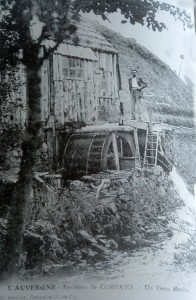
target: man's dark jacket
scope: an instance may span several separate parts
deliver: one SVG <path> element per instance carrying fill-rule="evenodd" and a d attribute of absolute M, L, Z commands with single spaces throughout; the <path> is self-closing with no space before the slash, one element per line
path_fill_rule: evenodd
<path fill-rule="evenodd" d="M 142 89 L 146 87 L 147 87 L 147 83 L 142 80 L 143 79 L 137 76 L 136 77 L 136 78 L 138 86 L 142 88 Z M 132 87 L 132 79 L 134 77 L 129 78 L 129 89 L 131 93 Z"/>

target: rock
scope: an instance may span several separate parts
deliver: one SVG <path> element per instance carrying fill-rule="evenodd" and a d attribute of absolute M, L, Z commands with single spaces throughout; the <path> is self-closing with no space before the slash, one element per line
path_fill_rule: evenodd
<path fill-rule="evenodd" d="M 114 250 L 118 249 L 118 244 L 112 239 L 111 239 L 107 241 L 105 247 L 107 248 L 114 249 Z"/>
<path fill-rule="evenodd" d="M 51 273 L 56 274 L 58 271 L 58 273 L 60 272 L 64 272 L 72 269 L 73 267 L 73 262 L 67 261 L 66 263 L 62 264 L 54 264 L 50 266 L 47 266 L 47 265 L 43 267 L 42 268 L 43 272 L 46 271 L 44 272 L 49 272 L 49 274 Z"/>
<path fill-rule="evenodd" d="M 100 239 L 99 238 L 98 242 L 103 245 L 106 246 L 107 249 L 106 243 L 107 244 L 106 240 Z"/>
<path fill-rule="evenodd" d="M 152 169 L 144 169 L 143 171 L 143 175 L 148 178 L 152 173 Z"/>
<path fill-rule="evenodd" d="M 120 195 L 119 198 L 121 201 L 126 202 L 130 201 L 131 200 L 131 196 L 129 195 L 123 194 L 125 195 Z"/>
<path fill-rule="evenodd" d="M 81 255 L 81 251 L 77 249 L 74 251 L 74 254 L 78 256 Z"/>
<path fill-rule="evenodd" d="M 96 244 L 92 244 L 92 247 L 93 249 L 98 251 L 99 252 L 108 252 L 108 249 L 105 247 L 101 245 Z"/>
<path fill-rule="evenodd" d="M 108 208 L 115 214 L 117 212 L 117 208 L 114 202 L 112 202 L 110 203 Z"/>
<path fill-rule="evenodd" d="M 97 255 L 98 253 L 98 252 L 91 250 L 93 249 L 88 248 L 87 250 L 86 248 L 86 253 L 85 254 L 89 257 L 93 257 Z"/>
<path fill-rule="evenodd" d="M 165 216 L 157 216 L 158 221 L 159 220 L 166 221 L 167 219 L 167 217 Z"/>
<path fill-rule="evenodd" d="M 159 188 L 159 194 L 162 196 L 164 196 L 166 193 L 165 189 L 161 186 Z"/>
<path fill-rule="evenodd" d="M 104 173 L 109 174 L 114 174 L 114 171 L 112 170 L 105 170 Z M 100 171 L 100 173 L 101 173 L 101 172 Z"/>
<path fill-rule="evenodd" d="M 82 208 L 84 215 L 88 215 L 94 213 L 95 211 L 95 209 L 93 205 L 92 204 L 85 201 L 85 202 L 82 203 Z"/>
<path fill-rule="evenodd" d="M 100 205 L 95 206 L 95 211 L 102 214 L 104 213 L 104 206 L 100 204 Z"/>
<path fill-rule="evenodd" d="M 17 150 L 13 150 L 12 153 L 13 156 L 15 157 L 19 157 L 20 155 L 18 151 Z"/>
<path fill-rule="evenodd" d="M 75 181 L 71 181 L 69 186 L 70 190 L 76 190 L 82 188 L 84 185 L 84 183 L 79 180 L 73 180 Z"/>
<path fill-rule="evenodd" d="M 121 246 L 130 247 L 135 247 L 136 243 L 135 239 L 134 241 L 130 236 L 124 236 L 126 237 L 122 237 L 121 244 Z"/>
<path fill-rule="evenodd" d="M 125 202 L 121 202 L 121 204 L 119 206 L 119 210 L 122 211 L 122 210 L 127 211 L 128 207 L 128 204 Z"/>
<path fill-rule="evenodd" d="M 97 240 L 90 235 L 87 231 L 83 230 L 79 230 L 78 233 L 83 239 L 91 243 L 96 244 L 97 242 Z"/>
<path fill-rule="evenodd" d="M 48 150 L 48 147 L 46 142 L 43 142 L 42 145 L 42 150 L 45 154 Z"/>
<path fill-rule="evenodd" d="M 157 166 L 153 168 L 153 173 L 155 176 L 159 176 L 164 172 L 161 166 Z"/>
<path fill-rule="evenodd" d="M 85 260 L 80 260 L 80 264 L 79 262 L 78 266 L 80 268 L 86 267 L 87 263 L 87 261 Z"/>
<path fill-rule="evenodd" d="M 102 235 L 100 234 L 101 235 L 96 235 L 95 237 L 96 239 L 100 239 L 107 238 L 107 236 L 106 235 Z"/>
<path fill-rule="evenodd" d="M 120 189 L 119 187 L 118 194 L 119 195 L 124 195 L 125 193 L 125 189 L 121 187 Z"/>
<path fill-rule="evenodd" d="M 101 199 L 102 204 L 106 207 L 108 207 L 111 202 L 113 199 L 113 197 L 103 197 L 105 198 Z"/>
<path fill-rule="evenodd" d="M 92 176 L 84 175 L 86 176 L 81 177 L 80 180 L 85 182 L 86 183 L 96 183 L 97 182 L 97 178 L 96 178 Z"/>
<path fill-rule="evenodd" d="M 100 215 L 99 219 L 99 223 L 97 222 L 92 223 L 91 228 L 92 232 L 95 234 L 100 234 L 104 233 L 104 229 L 101 227 L 100 223 L 102 223 L 101 220 L 102 217 Z"/>

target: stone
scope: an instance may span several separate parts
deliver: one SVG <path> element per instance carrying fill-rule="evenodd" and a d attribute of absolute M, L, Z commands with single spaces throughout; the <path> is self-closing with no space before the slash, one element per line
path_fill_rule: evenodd
<path fill-rule="evenodd" d="M 167 217 L 165 216 L 158 216 L 157 219 L 159 220 L 166 221 L 167 219 Z"/>
<path fill-rule="evenodd" d="M 159 188 L 159 195 L 164 196 L 166 193 L 165 189 L 161 186 Z"/>
<path fill-rule="evenodd" d="M 86 176 L 82 176 L 80 179 L 80 180 L 85 182 L 86 183 L 96 183 L 97 182 L 97 178 L 96 178 L 92 176 L 84 175 Z"/>
<path fill-rule="evenodd" d="M 70 190 L 76 190 L 83 187 L 84 185 L 84 183 L 79 180 L 73 180 L 75 181 L 71 181 L 69 186 Z"/>
<path fill-rule="evenodd" d="M 48 147 L 46 142 L 43 142 L 42 145 L 42 150 L 45 154 L 48 150 Z"/>
<path fill-rule="evenodd" d="M 78 233 L 83 239 L 91 243 L 96 244 L 97 242 L 97 240 L 90 235 L 87 231 L 83 230 L 79 230 Z"/>
<path fill-rule="evenodd" d="M 114 202 L 112 202 L 110 203 L 108 208 L 115 214 L 117 212 L 117 208 Z"/>
<path fill-rule="evenodd" d="M 104 206 L 100 204 L 100 205 L 95 206 L 95 211 L 102 214 L 104 213 Z"/>
<path fill-rule="evenodd" d="M 99 253 L 97 252 L 92 250 L 92 249 L 89 248 L 87 249 L 85 254 L 89 257 L 93 257 L 97 255 Z"/>
<path fill-rule="evenodd" d="M 106 248 L 108 247 L 106 246 L 107 244 L 106 240 L 100 239 L 99 238 L 98 242 L 103 245 L 107 247 Z"/>
<path fill-rule="evenodd" d="M 132 201 L 131 200 L 131 196 L 129 195 L 123 194 L 125 195 L 120 195 L 119 199 L 124 202 Z"/>
<path fill-rule="evenodd" d="M 108 249 L 105 247 L 101 245 L 95 244 L 93 242 L 92 246 L 93 250 L 100 252 L 108 252 Z"/>
<path fill-rule="evenodd" d="M 107 237 L 108 236 L 104 235 L 98 234 L 100 235 L 96 235 L 95 238 L 98 239 L 102 239 Z"/>
<path fill-rule="evenodd" d="M 104 229 L 101 227 L 100 223 L 102 223 L 102 218 L 100 215 L 99 220 L 99 222 L 95 222 L 91 224 L 91 229 L 94 234 L 100 234 L 104 233 Z"/>
<path fill-rule="evenodd" d="M 124 195 L 125 193 L 125 189 L 121 187 L 120 189 L 119 187 L 118 194 L 119 195 Z"/>
<path fill-rule="evenodd" d="M 115 250 L 118 249 L 118 244 L 112 239 L 111 239 L 107 241 L 105 247 L 108 248 Z"/>
<path fill-rule="evenodd" d="M 95 212 L 95 208 L 94 207 L 91 203 L 86 202 L 84 203 L 83 201 L 82 206 L 82 207 L 84 215 L 86 215 L 91 214 Z"/>
<path fill-rule="evenodd" d="M 161 166 L 157 166 L 153 168 L 153 173 L 155 176 L 159 176 L 164 172 Z"/>
<path fill-rule="evenodd" d="M 110 202 L 114 199 L 111 199 L 114 197 L 103 197 L 105 198 L 101 199 L 102 204 L 106 207 L 108 207 Z"/>
<path fill-rule="evenodd" d="M 12 153 L 13 156 L 15 157 L 19 157 L 20 155 L 18 151 L 17 150 L 13 150 Z"/>

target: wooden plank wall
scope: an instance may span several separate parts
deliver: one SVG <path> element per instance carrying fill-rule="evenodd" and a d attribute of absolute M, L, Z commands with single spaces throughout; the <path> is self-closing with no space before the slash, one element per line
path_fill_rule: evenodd
<path fill-rule="evenodd" d="M 101 52 L 96 52 L 96 54 L 99 59 L 99 63 L 97 67 L 97 70 L 102 71 L 101 72 L 97 78 L 96 83 L 96 87 L 97 91 L 96 92 L 98 99 L 98 117 L 99 119 L 103 119 L 105 121 L 109 120 L 110 121 L 116 121 L 115 117 L 113 116 L 118 114 L 118 110 L 116 108 L 118 105 L 118 81 L 116 69 L 116 54 Z M 106 81 L 107 83 L 107 90 L 101 87 L 101 81 L 102 81 Z M 103 72 L 105 76 L 105 79 L 103 80 Z"/>
<path fill-rule="evenodd" d="M 73 121 L 80 121 L 89 122 L 93 118 L 97 105 L 94 93 L 94 62 L 85 60 L 84 63 L 84 78 L 80 80 L 81 79 L 73 79 L 64 77 L 62 70 L 63 60 L 65 58 L 60 55 L 54 53 L 53 58 L 53 75 L 54 111 L 56 122 L 62 125 L 66 122 Z"/>
<path fill-rule="evenodd" d="M 44 102 L 44 107 L 47 112 L 43 114 L 43 119 L 46 119 L 48 114 L 50 114 L 49 102 L 45 99 L 53 98 L 54 104 L 54 113 L 57 126 L 63 126 L 65 122 L 76 121 L 83 121 L 87 123 L 91 123 L 98 120 L 100 107 L 106 106 L 108 112 L 112 106 L 117 102 L 118 98 L 117 76 L 116 71 L 116 54 L 113 54 L 95 51 L 98 61 L 83 60 L 84 64 L 84 76 L 81 78 L 72 78 L 68 77 L 63 74 L 63 65 L 68 63 L 68 57 L 57 54 L 53 54 L 53 95 L 49 95 L 49 91 L 46 87 L 43 87 Z M 49 72 L 45 70 L 49 67 L 45 65 L 44 74 L 45 82 L 47 82 L 46 74 Z M 107 82 L 107 89 L 103 89 L 102 81 Z M 103 74 L 104 73 L 105 77 L 103 80 Z"/>

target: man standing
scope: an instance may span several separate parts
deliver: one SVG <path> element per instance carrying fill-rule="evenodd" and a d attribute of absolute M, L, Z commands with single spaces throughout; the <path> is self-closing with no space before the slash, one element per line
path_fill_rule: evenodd
<path fill-rule="evenodd" d="M 141 78 L 137 76 L 137 70 L 133 69 L 135 70 L 132 70 L 132 76 L 129 80 L 129 89 L 131 94 L 132 110 L 132 114 L 134 119 L 137 120 L 142 120 L 142 109 L 141 105 L 142 91 L 146 86 L 147 88 L 147 83 L 144 82 Z"/>

